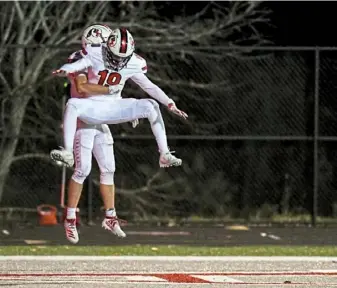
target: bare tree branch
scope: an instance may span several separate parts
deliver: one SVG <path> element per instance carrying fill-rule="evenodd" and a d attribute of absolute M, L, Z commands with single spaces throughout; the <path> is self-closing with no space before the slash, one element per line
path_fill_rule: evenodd
<path fill-rule="evenodd" d="M 2 72 L 0 72 L 0 79 L 3 84 L 5 88 L 7 93 L 10 94 L 11 92 L 11 88 L 9 83 Z"/>
<path fill-rule="evenodd" d="M 8 39 L 12 31 L 12 26 L 14 21 L 15 13 L 15 7 L 13 6 L 7 6 L 6 4 L 6 7 L 9 7 L 10 11 L 8 14 L 6 13 L 4 21 L 1 23 L 6 23 L 6 25 L 2 26 L 1 33 L 2 37 L 1 38 L 2 45 L 9 42 Z"/>
<path fill-rule="evenodd" d="M 24 14 L 22 10 L 20 4 L 21 6 L 21 2 L 19 1 L 14 1 L 17 14 L 18 14 L 19 20 L 23 22 L 24 20 Z"/>
<path fill-rule="evenodd" d="M 67 45 L 73 42 L 74 37 L 79 38 L 84 25 L 88 26 L 94 21 L 98 21 L 107 16 L 109 11 L 107 2 L 100 2 L 93 4 L 86 2 L 72 2 L 56 3 L 51 1 L 45 2 L 21 2 L 17 1 L 13 3 L 6 3 L 2 11 L 6 11 L 6 16 L 1 19 L 1 30 L 2 34 L 0 52 L 0 81 L 9 97 L 9 103 L 6 97 L 2 99 L 1 108 L 5 113 L 2 117 L 2 127 L 6 127 L 1 140 L 0 168 L 0 201 L 2 196 L 6 175 L 12 162 L 18 160 L 14 155 L 20 131 L 27 130 L 22 128 L 23 120 L 27 111 L 27 106 L 34 93 L 38 89 L 50 79 L 50 73 L 45 69 L 47 61 L 53 61 L 54 56 L 58 54 L 60 46 L 56 46 L 53 50 L 41 47 L 31 53 L 24 48 L 37 42 L 36 34 L 42 32 L 42 42 L 51 45 Z M 31 121 L 26 127 L 39 127 L 39 122 Z M 10 50 L 8 44 L 20 44 L 14 49 Z M 87 10 L 91 10 L 93 14 L 87 15 Z M 46 128 L 47 135 L 53 133 Z M 33 153 L 29 157 L 39 157 Z M 58 20 L 54 13 L 60 14 Z M 3 110 L 6 106 L 10 110 Z M 77 29 L 68 29 L 73 26 Z M 46 98 L 40 101 L 47 101 Z M 7 22 L 5 26 L 3 21 Z"/>
<path fill-rule="evenodd" d="M 25 139 L 24 147 L 27 154 L 15 156 L 19 141 L 20 135 L 42 135 L 41 142 L 46 141 L 46 136 L 61 137 L 58 125 L 61 112 L 61 105 L 57 103 L 62 89 L 55 79 L 51 81 L 50 70 L 64 62 L 67 53 L 73 52 L 70 45 L 76 44 L 80 45 L 83 28 L 98 21 L 114 27 L 123 26 L 129 28 L 135 37 L 137 50 L 148 52 L 148 62 L 151 69 L 150 78 L 160 85 L 165 85 L 172 95 L 183 94 L 186 98 L 198 101 L 203 105 L 207 101 L 216 101 L 212 97 L 220 93 L 227 94 L 241 85 L 232 80 L 222 66 L 224 57 L 235 57 L 237 53 L 232 51 L 210 50 L 211 45 L 218 42 L 222 45 L 243 45 L 249 41 L 253 45 L 261 45 L 269 42 L 260 31 L 258 25 L 268 22 L 268 11 L 261 8 L 260 3 L 242 2 L 229 2 L 225 8 L 212 2 L 208 3 L 201 11 L 192 16 L 177 16 L 172 20 L 161 17 L 152 2 L 134 2 L 126 1 L 120 4 L 120 14 L 116 13 L 114 6 L 105 1 L 95 2 L 78 2 L 74 1 L 64 2 L 23 2 L 15 1 L 2 7 L 0 51 L 0 81 L 3 87 L 1 98 L 3 136 L 0 148 L 0 201 L 3 194 L 4 185 L 11 163 L 34 158 L 49 162 L 49 155 L 38 152 L 47 147 L 45 143 L 37 149 L 28 147 L 34 140 Z M 176 187 L 184 187 L 187 175 L 173 178 L 162 170 L 158 171 L 152 168 L 137 167 L 134 175 L 139 174 L 138 185 L 117 187 L 117 192 L 132 200 L 139 214 L 144 215 L 149 207 L 157 208 L 151 199 L 162 199 L 164 207 L 171 205 L 171 201 L 184 199 L 185 193 L 166 193 L 166 191 L 176 191 Z M 206 123 L 191 123 L 187 129 L 191 131 L 200 131 L 206 134 L 216 129 L 225 119 L 219 119 L 210 125 Z M 121 147 L 119 151 L 126 151 L 128 156 L 142 157 L 138 146 L 131 149 Z M 191 73 L 181 73 L 180 67 L 191 67 Z M 99 184 L 98 179 L 94 179 L 95 186 Z M 13 50 L 10 45 L 17 45 Z"/>

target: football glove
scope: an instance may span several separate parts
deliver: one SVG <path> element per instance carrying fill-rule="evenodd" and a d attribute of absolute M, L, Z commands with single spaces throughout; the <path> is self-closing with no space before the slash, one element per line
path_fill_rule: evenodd
<path fill-rule="evenodd" d="M 58 69 L 58 70 L 53 71 L 52 74 L 52 75 L 62 77 L 67 77 L 68 75 L 68 73 L 66 71 Z"/>
<path fill-rule="evenodd" d="M 168 110 L 173 113 L 186 120 L 188 117 L 188 115 L 183 111 L 178 109 L 173 101 L 168 104 Z"/>

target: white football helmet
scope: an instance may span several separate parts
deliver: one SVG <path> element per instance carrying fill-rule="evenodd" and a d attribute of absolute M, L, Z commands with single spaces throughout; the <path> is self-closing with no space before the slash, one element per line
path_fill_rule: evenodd
<path fill-rule="evenodd" d="M 107 60 L 112 69 L 118 71 L 125 67 L 128 62 L 132 56 L 135 48 L 134 40 L 131 34 L 127 29 L 123 28 L 119 28 L 112 31 L 107 41 Z"/>
<path fill-rule="evenodd" d="M 95 24 L 86 28 L 83 33 L 82 38 L 82 46 L 84 47 L 88 44 L 97 44 L 106 43 L 112 31 L 108 26 L 100 24 Z"/>

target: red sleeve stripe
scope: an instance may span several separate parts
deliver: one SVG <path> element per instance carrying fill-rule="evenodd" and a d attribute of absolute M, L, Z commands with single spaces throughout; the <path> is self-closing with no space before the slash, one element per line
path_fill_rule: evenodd
<path fill-rule="evenodd" d="M 82 48 L 82 53 L 83 55 L 87 55 L 88 54 L 85 48 Z"/>
<path fill-rule="evenodd" d="M 144 66 L 142 69 L 142 71 L 146 71 L 147 70 L 147 66 Z"/>
<path fill-rule="evenodd" d="M 127 32 L 125 28 L 121 28 L 120 31 L 121 36 L 121 40 L 120 53 L 126 53 L 127 51 L 127 47 L 128 41 Z"/>

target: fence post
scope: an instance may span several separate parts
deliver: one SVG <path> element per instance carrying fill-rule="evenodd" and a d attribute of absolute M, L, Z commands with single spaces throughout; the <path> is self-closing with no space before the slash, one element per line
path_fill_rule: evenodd
<path fill-rule="evenodd" d="M 313 204 L 312 211 L 312 225 L 315 227 L 317 223 L 318 195 L 319 183 L 319 149 L 318 145 L 319 131 L 319 83 L 320 55 L 320 51 L 319 47 L 316 47 L 315 52 L 315 79 L 314 102 L 314 140 L 313 159 L 314 163 L 313 172 L 313 197 L 312 206 Z"/>

